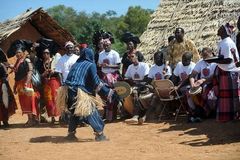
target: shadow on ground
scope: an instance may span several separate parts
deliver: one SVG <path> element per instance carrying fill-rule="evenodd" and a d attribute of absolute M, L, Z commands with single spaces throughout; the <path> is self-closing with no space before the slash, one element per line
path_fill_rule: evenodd
<path fill-rule="evenodd" d="M 197 147 L 200 146 L 207 146 L 212 145 L 227 144 L 240 142 L 240 121 L 233 121 L 225 123 L 221 123 L 217 122 L 213 119 L 207 119 L 200 123 L 186 123 L 186 121 L 179 120 L 175 122 L 176 121 L 167 121 L 163 123 L 169 123 L 170 127 L 166 129 L 158 129 L 159 133 L 175 131 L 182 131 L 183 133 L 184 134 L 179 134 L 179 138 L 181 141 L 181 136 L 188 135 L 192 136 L 193 140 L 180 142 L 180 144 L 188 145 Z M 198 134 L 199 135 L 204 135 L 208 138 L 199 138 Z"/>
<path fill-rule="evenodd" d="M 13 124 L 10 124 L 10 126 L 6 128 L 2 127 L 0 128 L 2 129 L 9 130 L 19 128 L 24 128 L 22 129 L 27 128 L 67 128 L 67 125 L 54 124 L 48 123 L 42 123 L 32 126 L 28 126 L 23 123 L 17 123 Z"/>
<path fill-rule="evenodd" d="M 63 136 L 42 136 L 40 137 L 35 137 L 30 139 L 29 142 L 32 143 L 50 143 L 48 142 L 55 143 L 71 143 L 86 142 L 95 142 L 95 140 L 93 139 L 80 139 L 73 141 L 68 140 Z"/>

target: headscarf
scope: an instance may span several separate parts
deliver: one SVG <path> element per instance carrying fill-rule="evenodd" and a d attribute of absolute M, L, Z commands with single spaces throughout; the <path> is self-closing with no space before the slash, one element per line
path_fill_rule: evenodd
<path fill-rule="evenodd" d="M 31 50 L 32 44 L 33 44 L 30 40 L 26 40 L 22 39 L 23 40 L 16 40 L 12 43 L 11 43 L 10 47 L 7 52 L 8 59 L 9 58 L 10 58 L 16 55 L 16 52 L 20 47 L 22 51 L 29 50 L 27 51 Z"/>
<path fill-rule="evenodd" d="M 94 54 L 93 50 L 88 48 L 83 48 L 85 49 L 82 49 L 80 53 L 80 57 L 79 60 L 86 60 L 91 62 L 94 63 Z"/>
<path fill-rule="evenodd" d="M 130 32 L 126 32 L 122 35 L 121 40 L 126 43 L 127 43 L 131 41 L 132 42 L 137 45 L 138 43 L 139 45 L 140 41 L 139 37 Z"/>

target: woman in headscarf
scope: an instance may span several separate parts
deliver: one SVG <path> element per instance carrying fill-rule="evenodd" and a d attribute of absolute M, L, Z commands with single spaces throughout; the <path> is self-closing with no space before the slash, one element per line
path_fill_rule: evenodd
<path fill-rule="evenodd" d="M 32 77 L 33 66 L 29 58 L 26 58 L 26 54 L 25 52 L 26 50 L 24 46 L 18 46 L 15 52 L 17 60 L 15 64 L 13 69 L 15 73 L 15 77 L 14 92 L 16 94 L 18 94 L 19 98 L 20 106 L 21 104 L 22 113 L 28 115 L 28 120 L 25 125 L 28 126 L 32 126 L 38 124 L 38 114 L 39 116 L 38 105 L 39 93 L 34 91 L 31 79 Z"/>
<path fill-rule="evenodd" d="M 214 85 L 216 97 L 218 97 L 217 102 L 217 121 L 224 122 L 232 120 L 236 118 L 236 114 L 239 113 L 239 109 L 240 103 L 239 98 L 240 94 L 239 85 L 239 75 L 237 65 L 239 61 L 239 57 L 236 45 L 230 37 L 231 34 L 228 25 L 222 25 L 218 30 L 218 36 L 220 36 L 222 40 L 219 42 L 218 47 L 218 55 L 220 59 L 217 63 L 218 65 L 215 71 L 214 76 L 213 85 Z"/>
<path fill-rule="evenodd" d="M 0 125 L 1 127 L 1 122 L 3 122 L 3 126 L 5 127 L 9 127 L 9 125 L 8 120 L 11 115 L 15 114 L 15 110 L 17 109 L 17 105 L 12 91 L 9 85 L 8 80 L 7 63 L 7 59 L 4 52 L 3 52 L 1 48 L 0 49 Z"/>
<path fill-rule="evenodd" d="M 137 56 L 139 62 L 143 62 L 144 61 L 144 57 L 142 53 L 141 52 L 136 50 L 138 42 L 139 44 L 140 42 L 140 41 L 138 37 L 129 32 L 126 32 L 123 36 L 122 40 L 127 44 L 127 50 L 124 54 L 122 58 L 122 61 L 121 61 L 123 65 L 122 68 L 122 76 L 124 77 L 125 74 L 129 65 L 133 64 L 132 63 L 130 55 L 133 53 Z"/>
<path fill-rule="evenodd" d="M 42 78 L 43 88 L 43 94 L 44 104 L 45 104 L 48 116 L 49 117 L 51 117 L 53 123 L 55 122 L 55 118 L 53 117 L 59 116 L 59 112 L 57 109 L 56 105 L 55 98 L 57 94 L 57 90 L 60 86 L 60 81 L 56 72 L 54 72 L 54 66 L 52 66 L 53 59 L 51 57 L 50 50 L 47 48 L 42 51 L 42 63 L 40 67 L 38 69 L 40 73 Z"/>

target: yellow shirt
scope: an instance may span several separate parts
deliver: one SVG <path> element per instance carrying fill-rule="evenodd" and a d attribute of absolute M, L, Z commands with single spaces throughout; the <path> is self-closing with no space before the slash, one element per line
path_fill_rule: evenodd
<path fill-rule="evenodd" d="M 196 63 L 200 58 L 199 54 L 193 41 L 185 39 L 184 40 L 184 41 L 180 43 L 179 44 L 176 40 L 169 44 L 168 52 L 170 64 L 173 64 L 175 67 L 178 62 L 182 61 L 182 55 L 187 51 L 188 51 L 192 52 L 193 56 L 193 60 L 192 61 Z"/>

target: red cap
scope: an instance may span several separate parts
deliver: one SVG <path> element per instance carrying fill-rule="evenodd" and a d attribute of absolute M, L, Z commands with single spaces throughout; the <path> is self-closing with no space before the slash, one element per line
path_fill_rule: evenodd
<path fill-rule="evenodd" d="M 88 45 L 85 43 L 81 43 L 79 44 L 80 48 L 87 48 Z"/>

